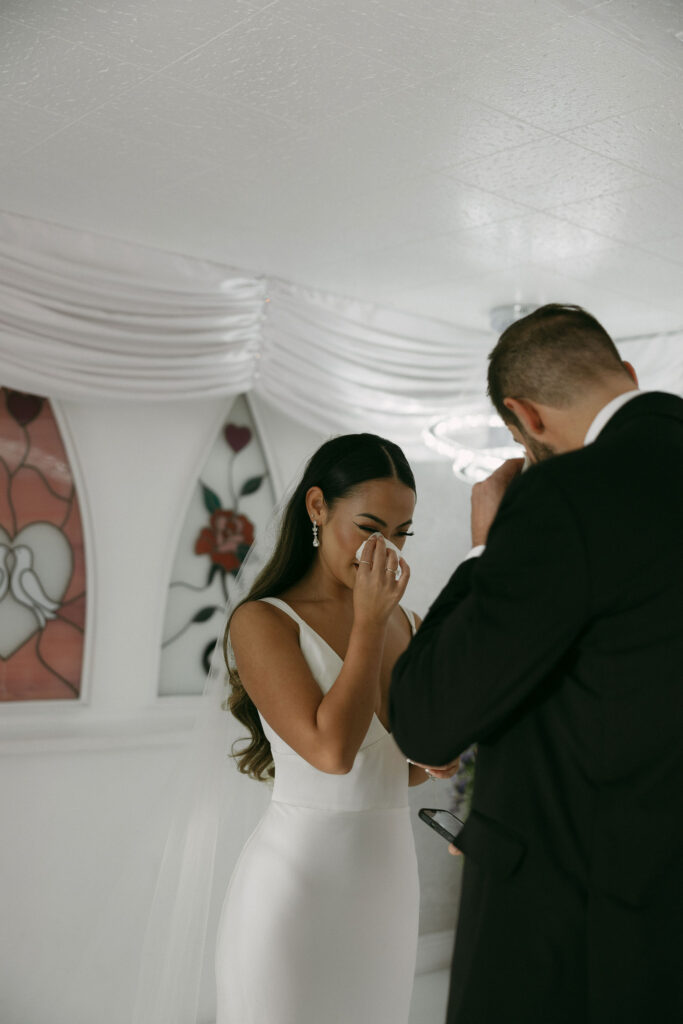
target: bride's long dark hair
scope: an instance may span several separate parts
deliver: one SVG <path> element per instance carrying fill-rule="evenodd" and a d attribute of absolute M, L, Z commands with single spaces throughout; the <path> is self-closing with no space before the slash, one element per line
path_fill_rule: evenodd
<path fill-rule="evenodd" d="M 272 556 L 255 581 L 245 599 L 240 603 L 278 596 L 304 577 L 310 568 L 316 555 L 312 542 L 311 525 L 305 503 L 307 491 L 316 485 L 322 490 L 328 509 L 359 485 L 370 480 L 394 478 L 416 491 L 414 476 L 402 450 L 395 443 L 373 434 L 362 433 L 339 436 L 324 443 L 311 458 L 285 509 L 279 534 Z M 232 753 L 240 771 L 259 781 L 266 781 L 274 776 L 274 765 L 270 745 L 264 733 L 257 710 L 241 683 L 238 673 L 228 656 L 229 619 L 223 639 L 223 650 L 232 689 L 225 705 L 239 721 L 247 727 L 251 737 L 246 746 Z"/>

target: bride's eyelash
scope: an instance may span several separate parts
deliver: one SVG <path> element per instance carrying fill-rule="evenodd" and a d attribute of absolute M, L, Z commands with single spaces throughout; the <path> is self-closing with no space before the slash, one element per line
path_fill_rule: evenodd
<path fill-rule="evenodd" d="M 372 533 L 376 532 L 376 527 L 367 526 L 360 524 L 355 524 L 359 528 L 366 531 Z M 405 531 L 399 533 L 398 536 L 405 537 L 413 536 L 415 531 Z"/>

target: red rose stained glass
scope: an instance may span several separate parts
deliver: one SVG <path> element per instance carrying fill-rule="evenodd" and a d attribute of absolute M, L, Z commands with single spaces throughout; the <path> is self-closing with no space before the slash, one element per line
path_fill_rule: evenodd
<path fill-rule="evenodd" d="M 202 528 L 195 545 L 195 554 L 208 554 L 212 562 L 230 573 L 238 570 L 254 539 L 254 526 L 247 517 L 229 510 L 219 509 L 211 514 L 209 527 Z"/>
<path fill-rule="evenodd" d="M 76 699 L 79 695 L 83 652 L 86 583 L 84 547 L 79 506 L 75 486 L 59 430 L 47 399 L 0 388 L 0 700 Z"/>
<path fill-rule="evenodd" d="M 215 644 L 217 632 L 226 603 L 235 597 L 235 579 L 258 533 L 267 523 L 272 511 L 274 498 L 263 451 L 246 400 L 242 396 L 234 402 L 229 421 L 222 428 L 205 462 L 193 491 L 174 560 L 163 632 L 159 688 L 160 696 L 201 693 Z"/>

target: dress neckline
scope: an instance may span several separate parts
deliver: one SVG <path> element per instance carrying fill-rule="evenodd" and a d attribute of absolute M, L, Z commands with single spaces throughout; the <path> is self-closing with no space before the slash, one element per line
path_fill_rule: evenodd
<path fill-rule="evenodd" d="M 267 597 L 260 599 L 267 602 L 275 602 L 279 605 L 284 606 L 291 615 L 293 617 L 302 624 L 322 642 L 335 656 L 339 661 L 343 663 L 343 659 L 338 653 L 325 639 L 320 633 L 316 630 L 291 607 L 287 602 L 280 598 L 274 597 Z M 409 614 L 403 606 L 398 605 L 408 621 L 412 637 L 416 633 L 414 621 L 411 617 L 412 613 Z"/>
<path fill-rule="evenodd" d="M 267 602 L 275 602 L 279 605 L 284 607 L 296 620 L 318 638 L 337 659 L 342 665 L 344 660 L 337 652 L 324 638 L 320 633 L 316 630 L 304 619 L 286 602 L 279 598 L 271 597 L 261 599 Z"/>
<path fill-rule="evenodd" d="M 343 666 L 343 659 L 338 653 L 325 639 L 320 633 L 316 630 L 304 619 L 286 602 L 280 598 L 272 597 L 267 597 L 260 599 L 266 602 L 275 603 L 285 608 L 290 615 L 294 618 L 319 640 L 334 656 Z M 373 716 L 387 735 L 391 735 L 391 731 L 388 730 L 375 711 Z M 411 629 L 411 633 L 414 635 L 413 623 L 410 618 L 405 609 L 401 608 L 408 620 Z"/>

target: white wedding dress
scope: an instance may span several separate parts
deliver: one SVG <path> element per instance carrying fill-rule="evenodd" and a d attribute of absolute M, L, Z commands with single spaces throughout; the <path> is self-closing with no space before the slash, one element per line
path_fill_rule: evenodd
<path fill-rule="evenodd" d="M 326 774 L 309 765 L 263 722 L 275 761 L 275 780 L 271 804 L 241 853 L 229 884 L 219 924 L 216 960 L 218 1008 L 216 1024 L 407 1024 L 417 946 L 419 895 L 416 858 L 408 804 L 408 765 L 390 735 L 375 715 L 351 771 L 345 775 Z M 299 623 L 301 650 L 323 693 L 329 691 L 343 663 L 333 649 L 282 600 L 266 598 Z"/>

